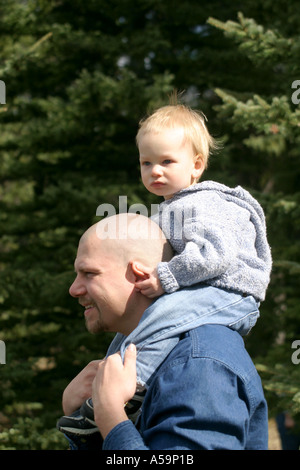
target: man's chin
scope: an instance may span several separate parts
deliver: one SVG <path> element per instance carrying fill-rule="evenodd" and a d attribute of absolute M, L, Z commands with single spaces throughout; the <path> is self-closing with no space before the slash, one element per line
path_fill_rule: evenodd
<path fill-rule="evenodd" d="M 108 331 L 107 327 L 98 320 L 93 320 L 85 318 L 85 324 L 88 331 L 90 333 L 95 335 L 105 331 Z"/>

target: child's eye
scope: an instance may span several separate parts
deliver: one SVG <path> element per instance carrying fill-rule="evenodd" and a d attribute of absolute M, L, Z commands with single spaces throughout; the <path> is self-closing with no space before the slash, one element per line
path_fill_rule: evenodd
<path fill-rule="evenodd" d="M 151 163 L 149 161 L 145 161 L 141 163 L 143 164 L 141 165 L 146 166 L 150 166 Z"/>
<path fill-rule="evenodd" d="M 172 160 L 168 159 L 167 159 L 163 161 L 164 164 L 168 164 L 172 163 Z"/>

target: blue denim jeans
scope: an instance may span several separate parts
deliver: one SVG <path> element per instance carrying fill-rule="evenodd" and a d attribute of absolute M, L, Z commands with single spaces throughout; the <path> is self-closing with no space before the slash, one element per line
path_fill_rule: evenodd
<path fill-rule="evenodd" d="M 133 332 L 126 336 L 118 333 L 113 340 L 107 352 L 107 356 L 120 351 L 122 358 L 129 343 L 135 343 L 137 350 L 137 382 L 142 385 L 148 387 L 151 381 L 152 375 L 178 342 L 182 334 L 192 329 L 205 324 L 217 324 L 229 327 L 237 331 L 243 336 L 247 334 L 255 324 L 259 316 L 259 303 L 251 296 L 245 296 L 240 293 L 226 290 L 207 285 L 198 284 L 157 298 L 145 311 L 138 325 Z"/>

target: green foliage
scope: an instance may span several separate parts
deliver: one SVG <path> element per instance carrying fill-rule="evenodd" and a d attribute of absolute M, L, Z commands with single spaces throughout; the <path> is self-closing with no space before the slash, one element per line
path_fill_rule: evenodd
<path fill-rule="evenodd" d="M 265 208 L 274 261 L 271 283 L 266 300 L 261 307 L 261 319 L 245 343 L 262 374 L 272 414 L 283 407 L 299 412 L 299 369 L 291 360 L 291 343 L 300 337 L 298 284 L 300 259 L 299 244 L 299 108 L 291 102 L 292 82 L 300 78 L 299 63 L 300 40 L 295 33 L 299 28 L 300 8 L 296 2 L 245 0 L 242 13 L 237 13 L 234 2 L 214 0 L 209 2 L 144 0 L 52 0 L 0 0 L 0 79 L 6 83 L 6 105 L 0 105 L 0 338 L 6 345 L 6 365 L 0 365 L 0 449 L 66 449 L 66 442 L 54 426 L 61 413 L 61 394 L 68 383 L 90 360 L 104 356 L 112 335 L 91 336 L 85 329 L 81 307 L 68 294 L 79 237 L 88 226 L 97 220 L 96 209 L 102 203 L 113 204 L 117 209 L 119 195 L 127 195 L 128 204 L 158 202 L 140 184 L 135 138 L 138 122 L 148 111 L 168 102 L 168 96 L 174 88 L 186 90 L 185 101 L 207 114 L 210 131 L 224 142 L 224 148 L 212 157 L 206 178 L 232 185 L 240 184 L 249 189 Z"/>
<path fill-rule="evenodd" d="M 43 422 L 37 418 L 28 418 L 19 418 L 16 424 L 8 430 L 0 433 L 0 450 L 67 450 L 66 440 L 62 434 L 58 433 L 56 429 L 45 429 Z"/>

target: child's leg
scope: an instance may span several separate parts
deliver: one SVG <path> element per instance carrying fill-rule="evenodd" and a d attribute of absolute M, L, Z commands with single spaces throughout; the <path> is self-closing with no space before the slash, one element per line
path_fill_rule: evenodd
<path fill-rule="evenodd" d="M 256 322 L 259 315 L 258 304 L 252 296 L 245 296 L 239 293 L 209 286 L 198 285 L 165 295 L 157 299 L 146 311 L 136 329 L 119 343 L 116 337 L 116 342 L 123 358 L 126 347 L 131 343 L 135 343 L 137 350 L 137 379 L 139 383 L 147 386 L 153 373 L 175 346 L 179 340 L 181 334 L 205 324 L 217 324 L 230 327 L 243 335 L 247 334 Z M 111 354 L 115 352 L 113 348 L 107 352 Z"/>

